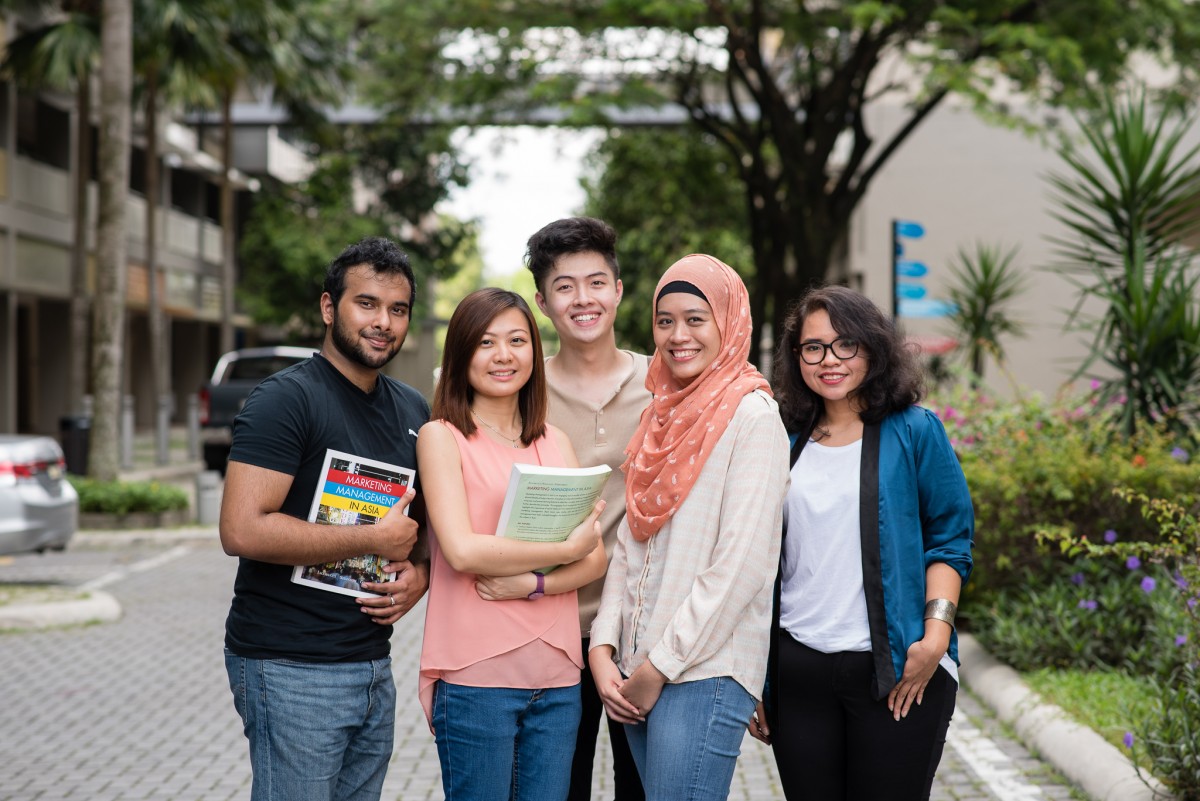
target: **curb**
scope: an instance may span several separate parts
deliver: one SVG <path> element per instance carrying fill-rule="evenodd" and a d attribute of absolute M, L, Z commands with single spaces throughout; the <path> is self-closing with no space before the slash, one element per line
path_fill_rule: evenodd
<path fill-rule="evenodd" d="M 106 592 L 93 590 L 83 599 L 35 604 L 13 604 L 0 607 L 0 629 L 44 629 L 54 627 L 101 622 L 111 622 L 120 618 L 122 610 L 116 599 Z"/>
<path fill-rule="evenodd" d="M 1034 750 L 1094 801 L 1161 801 L 1172 798 L 1160 783 L 1151 778 L 1152 788 L 1143 783 L 1128 757 L 1094 731 L 1077 723 L 1061 707 L 1046 703 L 1022 681 L 1018 673 L 988 654 L 970 634 L 959 634 L 960 675 L 963 681 L 992 709 L 1000 720 L 1013 726 L 1021 740 Z"/>

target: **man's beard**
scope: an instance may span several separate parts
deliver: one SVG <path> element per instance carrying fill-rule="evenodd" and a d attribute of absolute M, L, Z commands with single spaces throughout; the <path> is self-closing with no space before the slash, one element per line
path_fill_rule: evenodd
<path fill-rule="evenodd" d="M 370 369 L 380 369 L 395 357 L 403 343 L 403 338 L 398 339 L 393 335 L 388 335 L 394 347 L 390 351 L 383 353 L 368 351 L 361 341 L 356 340 L 354 335 L 343 325 L 335 309 L 333 316 L 332 335 L 332 342 L 335 348 L 350 361 Z"/>

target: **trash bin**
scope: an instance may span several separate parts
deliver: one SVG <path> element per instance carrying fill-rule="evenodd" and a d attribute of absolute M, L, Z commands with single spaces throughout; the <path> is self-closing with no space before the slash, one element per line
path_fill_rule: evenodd
<path fill-rule="evenodd" d="M 60 432 L 62 448 L 64 452 L 67 473 L 81 476 L 86 474 L 89 455 L 91 417 L 82 415 L 60 417 Z"/>
<path fill-rule="evenodd" d="M 201 525 L 216 525 L 219 521 L 221 494 L 221 474 L 217 471 L 206 470 L 198 473 L 196 479 L 196 501 L 197 523 Z"/>

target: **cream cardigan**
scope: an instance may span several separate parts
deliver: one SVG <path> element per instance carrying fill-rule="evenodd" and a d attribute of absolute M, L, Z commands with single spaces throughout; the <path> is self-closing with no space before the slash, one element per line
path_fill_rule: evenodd
<path fill-rule="evenodd" d="M 623 520 L 605 582 L 600 607 L 591 629 L 590 647 L 613 645 L 619 670 L 627 677 L 648 658 L 673 684 L 723 676 L 732 677 L 756 699 L 761 699 L 769 649 L 774 584 L 780 552 L 783 501 L 789 483 L 789 444 L 774 401 L 762 391 L 745 395 L 683 504 L 669 522 L 645 542 L 635 540 Z"/>

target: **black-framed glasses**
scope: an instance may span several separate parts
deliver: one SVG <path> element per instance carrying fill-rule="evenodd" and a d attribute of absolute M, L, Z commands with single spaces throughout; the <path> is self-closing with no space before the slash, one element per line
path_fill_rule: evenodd
<path fill-rule="evenodd" d="M 827 351 L 831 350 L 836 358 L 840 360 L 849 360 L 857 355 L 859 348 L 859 344 L 857 340 L 849 338 L 838 337 L 828 344 L 816 340 L 802 342 L 799 347 L 799 357 L 805 363 L 811 365 L 820 364 L 825 358 Z"/>

